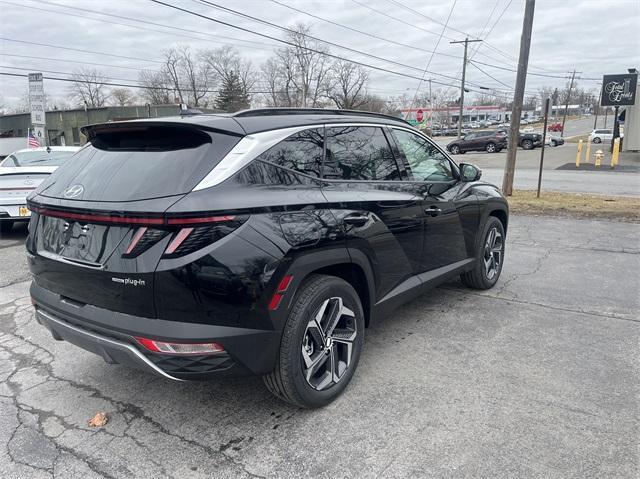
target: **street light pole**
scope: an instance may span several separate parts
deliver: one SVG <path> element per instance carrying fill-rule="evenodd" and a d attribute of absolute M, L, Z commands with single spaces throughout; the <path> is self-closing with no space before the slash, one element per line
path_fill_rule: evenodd
<path fill-rule="evenodd" d="M 466 71 L 467 57 L 468 45 L 470 43 L 483 41 L 479 39 L 473 40 L 469 40 L 467 36 L 464 41 L 451 41 L 450 44 L 457 44 L 464 43 L 464 52 L 462 73 L 461 82 L 460 104 L 459 109 L 458 128 L 458 132 L 457 137 L 461 138 L 462 122 L 464 103 L 465 83 Z"/>

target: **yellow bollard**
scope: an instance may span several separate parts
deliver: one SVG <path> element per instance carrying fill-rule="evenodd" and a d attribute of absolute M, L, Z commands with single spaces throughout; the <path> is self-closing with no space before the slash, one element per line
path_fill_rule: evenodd
<path fill-rule="evenodd" d="M 591 143 L 588 139 L 587 141 L 587 147 L 585 155 L 585 163 L 590 163 L 590 157 Z"/>
<path fill-rule="evenodd" d="M 575 165 L 576 163 L 576 168 L 579 168 L 580 166 L 580 161 L 582 148 L 583 144 L 583 140 L 579 140 L 578 146 L 577 149 L 576 160 Z"/>
<path fill-rule="evenodd" d="M 600 167 L 601 165 L 601 163 L 604 157 L 604 154 L 602 150 L 597 150 L 595 154 L 595 167 Z"/>
<path fill-rule="evenodd" d="M 611 160 L 611 168 L 613 168 L 617 165 L 619 160 L 620 142 L 620 138 L 616 138 L 614 141 L 614 145 Z"/>

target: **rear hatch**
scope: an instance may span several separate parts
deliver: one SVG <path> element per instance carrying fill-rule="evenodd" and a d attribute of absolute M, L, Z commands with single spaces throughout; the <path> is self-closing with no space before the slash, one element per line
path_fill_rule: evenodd
<path fill-rule="evenodd" d="M 166 210 L 187 193 L 213 168 L 240 139 L 239 132 L 203 128 L 190 124 L 177 124 L 157 122 L 125 122 L 88 127 L 85 131 L 91 143 L 41 184 L 29 201 L 33 215 L 27 247 L 32 254 L 31 267 L 37 283 L 73 302 L 86 303 L 116 311 L 150 317 L 155 316 L 153 296 L 154 272 L 161 257 L 180 229 L 180 223 L 165 216 Z"/>

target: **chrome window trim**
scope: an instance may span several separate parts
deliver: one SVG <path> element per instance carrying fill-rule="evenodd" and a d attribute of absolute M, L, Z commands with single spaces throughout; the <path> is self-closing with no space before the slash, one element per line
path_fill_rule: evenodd
<path fill-rule="evenodd" d="M 194 187 L 192 191 L 197 191 L 218 185 L 246 166 L 258 156 L 289 136 L 303 130 L 321 127 L 321 125 L 310 126 L 309 125 L 294 127 L 266 131 L 244 136 L 221 161 Z"/>

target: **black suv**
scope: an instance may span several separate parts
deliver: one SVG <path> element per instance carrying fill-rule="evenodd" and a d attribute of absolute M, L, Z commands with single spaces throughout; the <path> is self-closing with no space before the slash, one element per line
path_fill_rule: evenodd
<path fill-rule="evenodd" d="M 495 186 L 479 181 L 481 172 L 471 164 L 456 165 L 429 139 L 398 118 L 359 112 L 320 110 L 252 110 L 229 115 L 204 115 L 99 124 L 82 128 L 90 143 L 40 185 L 27 201 L 32 213 L 27 241 L 28 259 L 34 279 L 30 290 L 37 318 L 59 340 L 66 340 L 103 357 L 107 362 L 135 366 L 174 380 L 204 379 L 218 375 L 250 373 L 263 376 L 267 387 L 279 397 L 302 407 L 318 407 L 327 404 L 343 391 L 357 368 L 368 323 L 442 282 L 460 275 L 469 287 L 484 289 L 494 286 L 503 266 L 508 204 Z"/>
<path fill-rule="evenodd" d="M 485 151 L 489 153 L 493 153 L 498 152 L 507 147 L 507 137 L 506 132 L 494 130 L 487 130 L 483 131 L 475 131 L 467 133 L 464 137 L 450 142 L 446 147 L 449 152 L 453 154 L 462 154 L 468 151 Z"/>

